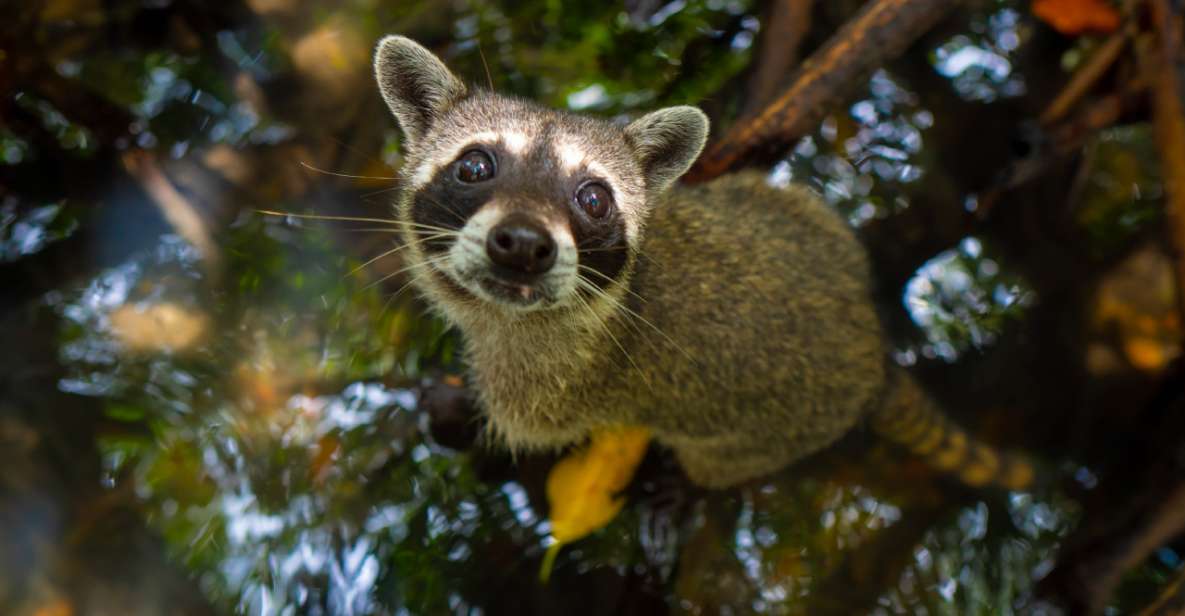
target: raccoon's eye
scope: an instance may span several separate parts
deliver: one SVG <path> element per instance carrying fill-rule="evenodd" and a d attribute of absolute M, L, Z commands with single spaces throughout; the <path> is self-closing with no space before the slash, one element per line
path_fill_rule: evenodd
<path fill-rule="evenodd" d="M 489 155 L 479 150 L 471 150 L 463 155 L 458 161 L 456 174 L 458 179 L 463 182 L 470 183 L 482 182 L 491 179 L 494 175 L 495 170 L 493 161 Z"/>
<path fill-rule="evenodd" d="M 580 186 L 575 197 L 578 204 L 586 214 L 593 218 L 602 218 L 608 214 L 613 202 L 611 193 L 603 184 L 592 182 Z"/>

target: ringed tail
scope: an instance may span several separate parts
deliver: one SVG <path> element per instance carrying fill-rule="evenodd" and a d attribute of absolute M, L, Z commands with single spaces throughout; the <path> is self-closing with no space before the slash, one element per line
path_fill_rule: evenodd
<path fill-rule="evenodd" d="M 892 377 L 893 383 L 886 399 L 871 416 L 871 425 L 876 432 L 922 458 L 935 469 L 952 474 L 971 487 L 980 487 L 991 484 L 1010 490 L 1026 490 L 1032 487 L 1036 474 L 1033 464 L 1020 455 L 1000 451 L 969 436 L 967 432 L 944 415 L 932 400 L 909 375 L 895 369 L 899 373 Z"/>

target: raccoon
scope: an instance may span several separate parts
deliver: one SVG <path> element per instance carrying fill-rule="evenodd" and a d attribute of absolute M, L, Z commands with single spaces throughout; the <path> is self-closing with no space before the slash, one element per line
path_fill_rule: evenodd
<path fill-rule="evenodd" d="M 463 84 L 434 54 L 408 38 L 388 35 L 377 46 L 374 67 L 380 92 L 404 133 L 405 154 L 395 209 L 415 287 L 441 316 L 461 331 L 472 383 L 493 437 L 513 449 L 557 448 L 580 440 L 599 427 L 623 424 L 648 426 L 661 444 L 671 448 L 692 482 L 720 489 L 768 474 L 827 446 L 862 422 L 971 484 L 1024 488 L 1034 475 L 1029 464 L 975 442 L 946 418 L 904 371 L 891 362 L 871 294 L 867 255 L 845 221 L 804 188 L 772 188 L 758 172 L 739 173 L 694 187 L 672 186 L 698 156 L 709 134 L 708 118 L 693 106 L 659 108 L 624 125 L 553 109 Z"/>

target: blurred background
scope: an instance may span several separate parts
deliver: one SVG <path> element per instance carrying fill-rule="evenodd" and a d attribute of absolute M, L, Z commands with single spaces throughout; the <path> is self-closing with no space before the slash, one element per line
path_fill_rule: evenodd
<path fill-rule="evenodd" d="M 1174 265 L 1165 232 L 1165 196 L 1141 61 L 1144 19 L 1108 2 L 963 1 L 899 57 L 854 85 L 816 127 L 758 158 L 774 183 L 805 182 L 848 219 L 868 244 L 896 360 L 914 370 L 959 421 L 992 442 L 1033 453 L 1053 479 L 1031 493 L 969 491 L 862 432 L 772 478 L 733 490 L 705 493 L 688 484 L 666 452 L 652 449 L 630 489 L 627 509 L 605 529 L 561 551 L 549 584 L 535 580 L 548 535 L 543 484 L 552 457 L 510 458 L 477 445 L 462 396 L 439 387 L 461 371 L 455 339 L 404 286 L 398 255 L 371 260 L 394 247 L 388 210 L 401 157 L 400 137 L 369 76 L 371 47 L 383 33 L 405 33 L 435 50 L 465 79 L 556 106 L 623 120 L 664 104 L 696 103 L 712 115 L 716 137 L 770 100 L 793 70 L 863 6 L 859 0 L 632 0 L 609 2 L 417 0 L 8 0 L 0 3 L 0 579 L 0 613 L 36 616 L 88 614 L 876 614 L 1135 613 L 1172 586 L 1181 570 L 1185 401 Z M 1063 89 L 1085 69 L 1099 73 L 1076 95 Z M 303 219 L 266 212 L 373 220 Z"/>

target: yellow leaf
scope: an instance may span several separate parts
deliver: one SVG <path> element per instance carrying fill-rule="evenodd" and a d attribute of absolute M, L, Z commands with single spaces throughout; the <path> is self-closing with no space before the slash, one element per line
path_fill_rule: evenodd
<path fill-rule="evenodd" d="M 594 432 L 588 445 L 565 456 L 551 469 L 547 482 L 547 493 L 550 509 L 551 534 L 556 543 L 551 547 L 540 574 L 542 580 L 546 581 L 556 553 L 561 546 L 581 538 L 607 525 L 624 506 L 626 500 L 618 495 L 631 480 L 646 451 L 651 437 L 648 429 L 640 427 L 612 427 Z"/>

